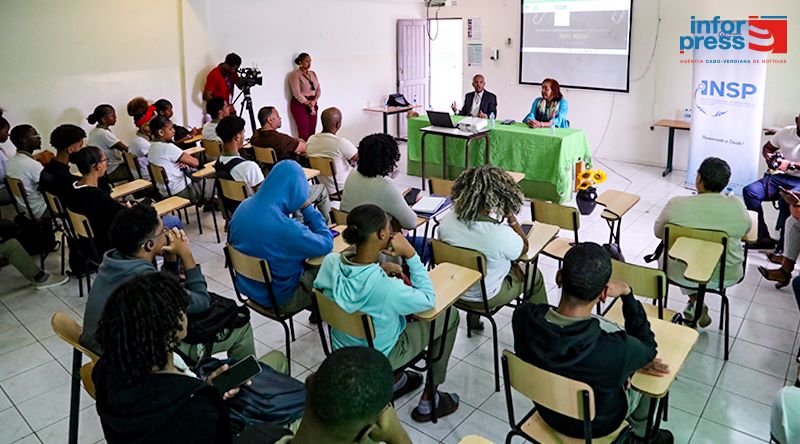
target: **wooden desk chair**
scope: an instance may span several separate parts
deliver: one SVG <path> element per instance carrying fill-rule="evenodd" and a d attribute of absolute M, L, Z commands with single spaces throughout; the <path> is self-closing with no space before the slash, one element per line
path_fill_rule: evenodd
<path fill-rule="evenodd" d="M 149 163 L 148 168 L 155 192 L 159 197 L 159 201 L 162 198 L 160 189 L 157 185 L 161 184 L 166 191 L 167 197 L 172 197 L 169 185 L 169 181 L 165 168 Z M 195 207 L 197 221 L 199 229 L 199 233 L 203 235 L 203 229 L 200 216 L 201 209 L 203 202 L 203 196 L 201 196 L 194 202 L 189 201 L 182 207 L 187 225 L 189 222 L 187 207 L 191 205 Z M 212 218 L 216 235 L 217 242 L 220 242 L 220 238 L 219 233 L 215 210 L 213 205 L 211 207 Z M 180 218 L 180 209 L 176 209 L 176 212 Z M 188 182 L 187 187 L 192 186 Z"/>
<path fill-rule="evenodd" d="M 129 176 L 129 180 L 132 181 L 138 178 L 145 178 L 142 174 L 139 162 L 138 156 L 135 155 L 127 151 L 123 151 L 124 165 L 126 166 Z"/>
<path fill-rule="evenodd" d="M 241 202 L 245 200 L 249 195 L 247 184 L 243 182 L 230 180 L 226 179 L 218 178 L 216 182 L 219 195 L 222 202 L 222 211 L 223 217 L 226 221 L 230 221 L 235 210 Z"/>
<path fill-rule="evenodd" d="M 559 268 L 566 252 L 575 244 L 579 243 L 578 233 L 580 225 L 580 221 L 577 209 L 538 199 L 531 199 L 531 216 L 533 221 L 558 226 L 562 229 L 573 231 L 574 239 L 571 241 L 564 237 L 557 237 L 550 242 L 544 249 L 542 253 L 558 261 Z"/>
<path fill-rule="evenodd" d="M 268 172 L 278 161 L 276 152 L 273 148 L 269 147 L 260 147 L 253 145 L 253 149 L 256 162 L 260 164 L 266 176 Z"/>
<path fill-rule="evenodd" d="M 289 367 L 286 374 L 290 374 L 291 358 L 291 343 L 295 338 L 292 317 L 306 308 L 304 308 L 291 312 L 284 312 L 277 303 L 272 286 L 272 277 L 270 267 L 267 260 L 250 256 L 238 251 L 231 244 L 226 244 L 224 248 L 225 260 L 237 298 L 244 304 L 260 314 L 281 324 L 285 334 L 286 354 Z M 251 295 L 243 295 L 237 284 L 237 275 L 263 284 L 266 290 L 268 300 L 271 306 L 267 307 L 254 300 Z"/>
<path fill-rule="evenodd" d="M 445 197 L 450 197 L 452 193 L 452 189 L 455 181 L 432 177 L 428 178 L 430 194 Z"/>
<path fill-rule="evenodd" d="M 681 315 L 675 311 L 667 309 L 668 279 L 663 270 L 612 260 L 612 271 L 611 280 L 626 282 L 638 296 L 653 299 L 652 304 L 642 304 L 647 316 L 672 321 L 679 320 Z M 617 297 L 605 311 L 603 315 L 616 320 L 624 320 L 622 313 L 622 304 Z"/>
<path fill-rule="evenodd" d="M 68 236 L 67 231 L 69 228 L 69 224 L 66 213 L 58 197 L 48 192 L 43 192 L 49 213 L 54 225 L 56 231 L 60 232 L 61 274 L 65 274 L 65 251 L 66 241 Z"/>
<path fill-rule="evenodd" d="M 331 177 L 336 191 L 335 194 L 329 194 L 330 200 L 336 200 L 340 201 L 342 196 L 342 191 L 340 188 L 336 175 L 336 169 L 334 159 L 325 157 L 309 157 L 310 168 L 314 169 L 319 171 L 321 176 Z"/>
<path fill-rule="evenodd" d="M 531 442 L 572 444 L 585 443 L 622 443 L 627 442 L 630 429 L 626 420 L 615 431 L 603 437 L 592 438 L 592 429 L 591 422 L 595 417 L 595 400 L 593 390 L 589 385 L 542 369 L 524 361 L 508 350 L 504 350 L 502 360 L 507 410 L 511 429 L 506 438 L 508 444 L 513 436 L 519 436 Z M 546 423 L 538 411 L 538 405 L 566 416 L 583 422 L 583 431 L 584 439 L 577 439 L 561 434 Z M 536 404 L 520 421 L 516 422 L 512 398 L 512 387 Z"/>
<path fill-rule="evenodd" d="M 329 327 L 329 335 L 331 328 L 335 328 L 349 335 L 359 339 L 365 340 L 370 348 L 374 348 L 375 331 L 372 318 L 368 315 L 360 312 L 350 313 L 346 312 L 335 302 L 327 297 L 319 290 L 313 288 L 312 297 L 312 306 L 315 313 L 321 321 L 324 321 Z M 323 322 L 318 322 L 317 325 L 323 349 L 326 356 L 330 354 L 333 348 L 332 339 L 328 340 L 325 335 Z"/>
<path fill-rule="evenodd" d="M 487 267 L 485 255 L 475 250 L 454 246 L 437 239 L 431 239 L 431 263 L 435 266 L 445 262 L 455 264 L 469 269 L 478 271 L 481 275 L 480 284 L 483 308 L 477 309 L 465 305 L 458 301 L 454 305 L 460 310 L 483 317 L 487 318 L 491 325 L 492 329 L 493 354 L 494 360 L 495 391 L 500 391 L 499 351 L 497 325 L 493 317 L 503 306 L 493 308 L 489 307 L 487 291 L 484 279 Z M 467 329 L 467 335 L 471 338 L 471 330 L 468 324 Z"/>
<path fill-rule="evenodd" d="M 664 231 L 664 250 L 663 271 L 671 283 L 684 288 L 691 288 L 669 279 L 668 265 L 670 261 L 668 257 L 668 252 L 678 238 L 685 237 L 693 238 L 715 243 L 722 244 L 722 253 L 717 266 L 719 270 L 719 276 L 717 282 L 708 282 L 704 291 L 706 293 L 711 293 L 720 295 L 722 299 L 719 329 L 724 331 L 725 344 L 724 353 L 724 360 L 728 361 L 729 355 L 730 313 L 728 298 L 726 294 L 725 279 L 728 235 L 726 232 L 714 230 L 706 230 L 689 228 L 673 224 L 666 224 Z M 695 305 L 694 321 L 697 321 L 702 314 L 702 308 Z M 737 283 L 743 279 L 744 272 L 742 278 Z"/>
<path fill-rule="evenodd" d="M 335 208 L 331 208 L 331 219 L 335 225 L 342 225 L 347 226 L 347 217 L 349 213 L 340 210 Z"/>
<path fill-rule="evenodd" d="M 44 216 L 40 218 L 35 217 L 28 198 L 28 194 L 22 181 L 8 176 L 6 176 L 4 180 L 10 195 L 13 207 L 18 215 L 22 215 L 28 217 L 41 225 L 45 225 L 47 220 Z M 40 267 L 43 271 L 45 267 L 44 263 L 49 252 L 44 252 L 40 254 Z M 20 200 L 24 205 L 24 209 L 21 209 L 19 205 Z"/>
<path fill-rule="evenodd" d="M 73 273 L 78 277 L 79 287 L 79 297 L 83 297 L 83 280 L 86 280 L 87 293 L 91 291 L 91 274 L 96 272 L 102 260 L 102 254 L 105 252 L 99 252 L 96 247 L 94 234 L 87 216 L 66 209 L 69 226 L 68 235 L 72 236 L 72 243 L 77 250 L 79 256 L 86 264 L 84 270 L 80 273 L 73 270 Z"/>
<path fill-rule="evenodd" d="M 201 141 L 201 145 L 204 149 L 204 157 L 206 161 L 210 158 L 219 158 L 222 154 L 222 143 L 218 141 L 202 139 Z"/>
<path fill-rule="evenodd" d="M 85 389 L 94 399 L 95 395 L 93 382 L 91 378 L 91 372 L 98 356 L 93 352 L 79 343 L 79 338 L 83 328 L 67 314 L 60 312 L 55 312 L 51 319 L 51 327 L 57 336 L 73 347 L 73 360 L 72 364 L 69 427 L 68 443 L 73 444 L 78 442 L 78 426 L 80 406 L 80 384 L 83 380 Z M 92 360 L 86 364 L 82 364 L 83 354 Z"/>

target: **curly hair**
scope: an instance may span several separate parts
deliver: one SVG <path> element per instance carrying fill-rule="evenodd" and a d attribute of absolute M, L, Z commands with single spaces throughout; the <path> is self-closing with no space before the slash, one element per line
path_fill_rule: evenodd
<path fill-rule="evenodd" d="M 69 124 L 62 124 L 57 127 L 51 132 L 50 139 L 50 144 L 58 151 L 64 151 L 69 147 L 87 137 L 86 132 L 81 128 L 75 125 Z"/>
<path fill-rule="evenodd" d="M 148 104 L 147 100 L 142 97 L 135 97 L 128 102 L 127 107 L 127 112 L 129 116 L 133 117 L 134 121 L 138 120 L 141 117 L 147 112 Z"/>
<path fill-rule="evenodd" d="M 136 254 L 147 240 L 152 237 L 160 222 L 156 211 L 152 206 L 143 204 L 137 204 L 128 208 L 124 208 L 118 212 L 113 221 L 109 230 L 108 236 L 112 246 L 122 254 L 128 256 L 132 256 Z"/>
<path fill-rule="evenodd" d="M 398 146 L 396 142 L 392 136 L 380 133 L 370 135 L 363 138 L 358 145 L 358 151 L 359 159 L 357 171 L 366 177 L 386 176 L 392 172 L 396 167 L 397 163 L 400 159 L 400 154 Z"/>
<path fill-rule="evenodd" d="M 483 211 L 493 214 L 505 215 L 510 212 L 518 213 L 523 203 L 523 193 L 512 177 L 501 168 L 493 165 L 484 165 L 479 167 L 466 170 L 459 175 L 453 186 L 451 197 L 455 212 L 459 220 L 469 224 L 477 220 Z"/>
<path fill-rule="evenodd" d="M 97 331 L 97 339 L 103 351 L 102 359 L 106 362 L 111 376 L 125 386 L 131 386 L 141 382 L 145 376 L 155 369 L 163 369 L 167 363 L 168 355 L 178 342 L 177 335 L 181 329 L 181 318 L 188 308 L 188 299 L 186 293 L 175 278 L 161 273 L 148 273 L 134 278 L 117 288 L 106 303 Z"/>

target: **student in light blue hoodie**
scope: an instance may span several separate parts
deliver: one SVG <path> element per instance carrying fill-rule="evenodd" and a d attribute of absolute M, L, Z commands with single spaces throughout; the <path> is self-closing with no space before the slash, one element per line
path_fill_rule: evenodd
<path fill-rule="evenodd" d="M 415 250 L 401 233 L 392 233 L 389 216 L 376 205 L 362 205 L 353 209 L 348 215 L 346 228 L 342 234 L 345 241 L 356 246 L 355 252 L 327 254 L 313 285 L 349 313 L 360 311 L 372 317 L 375 330 L 374 348 L 386 355 L 395 370 L 407 364 L 428 345 L 431 323 L 406 320 L 406 316 L 434 308 L 435 294 L 427 272 Z M 432 401 L 435 397 L 437 417 L 443 417 L 457 411 L 459 399 L 456 394 L 440 392 L 436 389 L 445 379 L 448 362 L 454 344 L 459 318 L 457 311 L 451 307 L 448 325 L 444 325 L 443 316 L 435 325 L 434 351 L 439 349 L 443 334 L 446 339 L 442 358 L 433 365 L 433 390 L 423 392 L 419 405 L 412 412 L 412 419 L 418 422 L 427 422 L 431 420 Z M 417 373 L 407 371 L 398 375 L 394 389 L 396 398 L 420 386 L 421 378 Z M 333 349 L 351 346 L 367 346 L 367 342 L 332 328 Z M 404 258 L 409 266 L 411 286 L 406 285 L 399 277 L 403 269 L 396 263 L 378 263 L 381 253 Z"/>
<path fill-rule="evenodd" d="M 242 202 L 236 210 L 230 223 L 229 242 L 237 250 L 250 256 L 267 259 L 272 276 L 272 289 L 277 303 L 283 311 L 291 312 L 311 307 L 310 297 L 315 274 L 313 269 L 304 270 L 305 259 L 326 255 L 333 249 L 333 240 L 322 214 L 312 206 L 309 197 L 309 185 L 301 166 L 293 160 L 284 160 L 276 164 L 255 194 Z M 271 306 L 265 285 L 241 276 L 237 276 L 236 284 L 241 292 L 267 307 Z M 289 217 L 298 210 L 302 216 L 303 223 Z"/>

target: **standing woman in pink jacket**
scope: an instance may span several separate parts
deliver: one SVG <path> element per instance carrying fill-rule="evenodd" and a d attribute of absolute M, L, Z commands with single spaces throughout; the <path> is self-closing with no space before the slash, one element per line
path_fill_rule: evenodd
<path fill-rule="evenodd" d="M 317 117 L 317 103 L 321 93 L 320 85 L 317 76 L 314 71 L 310 70 L 312 60 L 309 54 L 305 53 L 301 53 L 294 61 L 299 67 L 290 74 L 288 79 L 293 98 L 290 103 L 290 110 L 297 126 L 298 134 L 298 138 L 307 141 L 310 136 L 315 133 Z"/>

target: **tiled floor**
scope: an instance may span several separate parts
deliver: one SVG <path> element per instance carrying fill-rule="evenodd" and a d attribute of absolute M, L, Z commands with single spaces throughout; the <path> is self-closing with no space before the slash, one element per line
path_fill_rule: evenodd
<path fill-rule="evenodd" d="M 675 433 L 677 443 L 754 443 L 769 441 L 769 405 L 779 388 L 795 379 L 794 353 L 798 346 L 798 310 L 789 289 L 778 290 L 762 280 L 755 267 L 766 262 L 756 253 L 750 255 L 745 281 L 729 291 L 731 302 L 731 357 L 726 364 L 722 359 L 722 337 L 715 324 L 705 330 L 671 390 L 669 420 L 664 425 Z M 0 271 L 0 443 L 66 443 L 68 421 L 70 350 L 50 329 L 49 320 L 54 311 L 64 311 L 80 321 L 86 299 L 78 299 L 76 282 L 47 291 L 34 291 L 12 268 L 6 267 Z M 458 392 L 463 399 L 459 411 L 435 424 L 417 425 L 409 418 L 419 393 L 410 394 L 396 404 L 414 443 L 456 443 L 467 434 L 480 434 L 498 443 L 503 442 L 508 429 L 504 395 L 493 391 L 491 342 L 485 334 L 468 338 L 462 328 L 458 336 L 444 389 Z M 652 251 L 658 242 L 652 235 L 652 224 L 670 196 L 688 194 L 682 187 L 684 173 L 677 171 L 663 180 L 660 168 L 606 161 L 609 181 L 599 189 L 625 189 L 639 194 L 643 200 L 624 217 L 622 247 L 628 261 L 642 264 L 642 256 Z M 222 246 L 214 242 L 211 222 L 205 214 L 206 233 L 199 237 L 195 223 L 188 228 L 195 257 L 201 263 L 211 291 L 232 297 L 229 277 L 222 265 Z M 324 359 L 317 334 L 300 315 L 292 373 L 301 379 Z M 259 354 L 282 346 L 283 335 L 279 325 L 253 313 L 252 320 Z M 82 393 L 80 421 L 80 443 L 95 443 L 103 439 L 93 400 Z M 581 219 L 581 240 L 607 241 L 608 229 L 597 212 Z M 510 320 L 511 310 L 505 309 L 497 317 L 501 347 L 513 348 Z M 541 262 L 551 304 L 560 296 L 554 286 L 555 262 L 544 258 Z M 681 310 L 686 300 L 674 286 L 670 291 L 669 307 Z M 719 320 L 719 298 L 708 297 L 713 319 Z M 420 180 L 402 175 L 397 179 L 404 185 L 418 186 Z M 516 411 L 524 411 L 529 405 L 519 396 L 515 397 Z M 58 256 L 54 254 L 47 262 L 50 270 L 57 270 Z M 525 220 L 531 215 L 526 207 L 521 214 Z"/>

